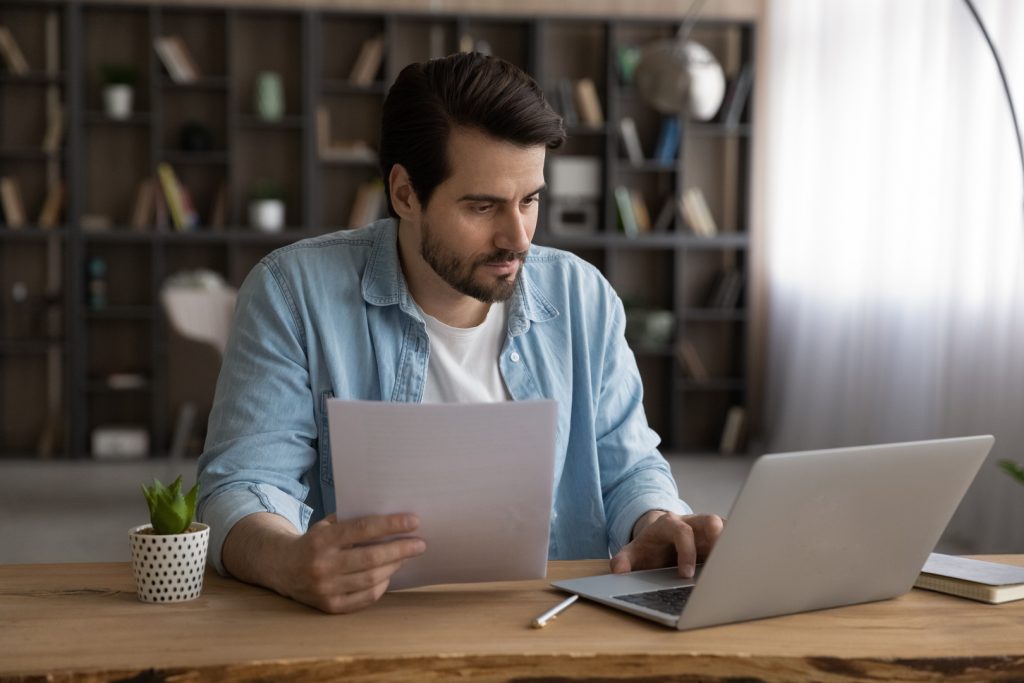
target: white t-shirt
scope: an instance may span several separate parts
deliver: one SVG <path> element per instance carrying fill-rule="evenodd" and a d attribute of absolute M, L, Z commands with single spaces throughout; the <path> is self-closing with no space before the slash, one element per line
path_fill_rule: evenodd
<path fill-rule="evenodd" d="M 500 373 L 498 359 L 506 338 L 506 303 L 500 302 L 491 305 L 485 320 L 478 326 L 471 328 L 458 328 L 449 326 L 422 312 L 430 345 L 428 368 L 423 403 L 450 403 L 495 402 L 511 400 Z"/>

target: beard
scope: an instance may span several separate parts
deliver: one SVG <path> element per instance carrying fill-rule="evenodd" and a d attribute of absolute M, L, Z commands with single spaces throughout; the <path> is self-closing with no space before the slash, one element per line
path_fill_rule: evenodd
<path fill-rule="evenodd" d="M 462 258 L 438 239 L 428 223 L 423 222 L 422 229 L 421 255 L 426 262 L 447 284 L 460 293 L 488 304 L 507 301 L 512 296 L 527 253 L 499 250 L 470 261 Z M 477 269 L 490 264 L 514 262 L 518 261 L 519 265 L 515 273 L 494 278 L 477 277 Z"/>

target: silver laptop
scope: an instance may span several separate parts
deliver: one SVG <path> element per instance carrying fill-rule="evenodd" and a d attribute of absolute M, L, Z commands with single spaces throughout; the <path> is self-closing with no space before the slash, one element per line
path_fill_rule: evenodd
<path fill-rule="evenodd" d="M 893 598 L 909 591 L 995 441 L 991 435 L 949 439 L 768 455 L 757 459 L 728 517 L 726 527 L 695 579 L 680 579 L 676 567 L 553 582 L 555 587 L 681 630 Z"/>

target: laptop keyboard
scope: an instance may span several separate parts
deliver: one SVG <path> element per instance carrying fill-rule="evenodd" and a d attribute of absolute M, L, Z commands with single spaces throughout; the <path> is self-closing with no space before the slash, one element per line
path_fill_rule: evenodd
<path fill-rule="evenodd" d="M 616 599 L 672 615 L 679 615 L 688 599 L 694 587 L 694 585 L 615 596 Z"/>

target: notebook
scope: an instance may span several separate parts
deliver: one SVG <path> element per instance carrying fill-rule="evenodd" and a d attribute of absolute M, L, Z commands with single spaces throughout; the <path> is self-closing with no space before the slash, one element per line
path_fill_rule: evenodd
<path fill-rule="evenodd" d="M 694 579 L 680 579 L 676 568 L 612 574 L 553 582 L 555 587 L 679 630 L 690 629 L 892 598 L 909 591 L 992 446 L 993 436 L 980 436 L 767 455 L 756 460 L 729 514 L 722 536 Z"/>

